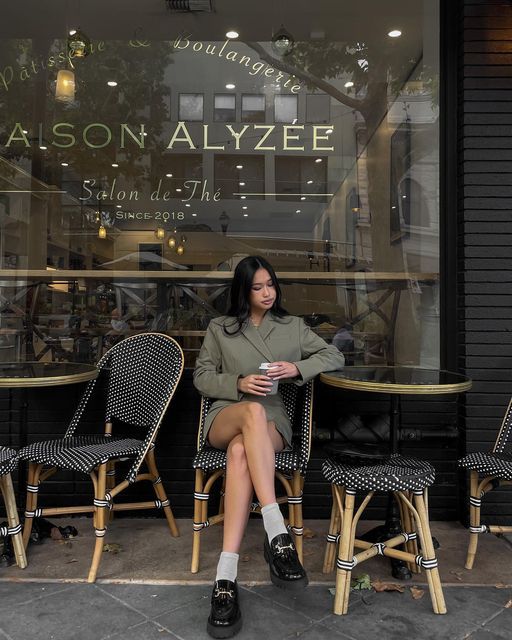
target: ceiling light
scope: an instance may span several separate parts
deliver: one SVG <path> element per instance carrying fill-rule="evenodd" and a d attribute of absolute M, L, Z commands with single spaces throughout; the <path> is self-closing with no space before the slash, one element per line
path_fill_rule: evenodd
<path fill-rule="evenodd" d="M 229 39 L 235 39 L 239 37 L 239 33 L 238 32 L 234 30 L 231 30 L 226 33 L 226 37 Z"/>
<path fill-rule="evenodd" d="M 301 210 L 299 209 L 297 209 L 295 213 L 301 213 Z"/>
<path fill-rule="evenodd" d="M 402 32 L 400 30 L 396 29 L 395 30 L 391 30 L 387 35 L 392 38 L 396 38 L 401 36 L 402 34 Z"/>
<path fill-rule="evenodd" d="M 193 218 L 194 217 L 197 217 L 197 213 L 192 213 Z"/>
<path fill-rule="evenodd" d="M 28 134 L 28 130 L 23 129 L 22 131 L 24 134 Z"/>
<path fill-rule="evenodd" d="M 236 169 L 240 170 L 243 169 L 243 165 L 239 164 L 241 165 L 236 165 Z"/>
<path fill-rule="evenodd" d="M 72 36 L 76 34 L 77 30 L 76 29 L 72 29 L 70 30 L 69 31 L 69 35 Z"/>
<path fill-rule="evenodd" d="M 176 188 L 176 192 L 180 192 L 183 190 L 180 188 Z"/>
<path fill-rule="evenodd" d="M 68 49 L 68 58 L 84 58 L 91 52 L 91 46 L 90 39 L 79 29 L 73 29 L 69 36 L 67 41 Z"/>
<path fill-rule="evenodd" d="M 111 166 L 115 168 L 119 167 L 119 164 L 117 163 L 112 163 L 112 164 Z"/>
<path fill-rule="evenodd" d="M 235 84 L 231 83 L 229 83 L 225 85 L 225 88 L 230 90 L 235 89 Z"/>
<path fill-rule="evenodd" d="M 191 206 L 190 203 L 186 203 L 185 205 L 186 207 L 190 207 Z"/>
<path fill-rule="evenodd" d="M 107 236 L 106 228 L 101 224 L 98 230 L 98 237 L 101 239 L 105 239 Z"/>
<path fill-rule="evenodd" d="M 245 210 L 248 208 L 245 204 L 243 207 L 242 205 L 242 209 Z"/>
<path fill-rule="evenodd" d="M 64 162 L 63 163 L 62 161 L 61 166 L 66 167 L 68 166 L 68 163 Z"/>
<path fill-rule="evenodd" d="M 315 163 L 320 163 L 322 162 L 322 158 L 316 158 L 315 161 Z"/>
<path fill-rule="evenodd" d="M 168 244 L 169 248 L 174 249 L 176 245 L 176 241 L 175 237 L 171 236 L 170 236 L 168 240 Z"/>
<path fill-rule="evenodd" d="M 176 253 L 181 256 L 182 255 L 184 254 L 185 250 L 184 246 L 180 244 L 176 248 Z"/>
<path fill-rule="evenodd" d="M 244 217 L 248 217 L 248 214 L 246 213 L 243 214 Z"/>
<path fill-rule="evenodd" d="M 331 134 L 333 133 L 333 129 L 331 128 L 330 128 L 326 130 L 326 134 Z"/>
<path fill-rule="evenodd" d="M 308 179 L 307 184 L 312 184 L 313 182 L 313 180 L 309 180 Z"/>
<path fill-rule="evenodd" d="M 245 186 L 246 183 L 242 181 L 240 181 L 239 184 L 241 186 Z"/>
<path fill-rule="evenodd" d="M 277 55 L 281 56 L 285 56 L 289 54 L 293 50 L 295 42 L 293 37 L 281 24 L 281 28 L 273 35 L 271 43 L 272 48 Z"/>
<path fill-rule="evenodd" d="M 118 83 L 116 81 L 110 80 L 111 81 L 107 81 L 107 85 L 111 87 L 116 87 Z"/>
<path fill-rule="evenodd" d="M 243 195 L 239 197 L 242 199 L 246 199 L 246 197 L 247 196 Z"/>
<path fill-rule="evenodd" d="M 73 71 L 65 69 L 60 69 L 57 74 L 55 90 L 55 99 L 61 102 L 70 103 L 74 101 L 75 97 L 75 77 Z"/>
<path fill-rule="evenodd" d="M 302 202 L 303 201 L 307 199 L 305 198 L 307 197 L 303 196 L 300 198 Z"/>
<path fill-rule="evenodd" d="M 172 173 L 168 173 L 167 172 L 166 177 L 170 178 L 174 176 L 173 175 Z"/>
<path fill-rule="evenodd" d="M 402 198 L 405 199 L 406 199 L 407 196 L 406 195 L 402 195 Z"/>
<path fill-rule="evenodd" d="M 42 145 L 38 148 L 40 148 L 40 150 L 47 150 L 47 146 Z"/>
<path fill-rule="evenodd" d="M 350 81 L 347 81 L 344 85 L 345 88 L 349 88 L 354 86 L 354 82 Z"/>
<path fill-rule="evenodd" d="M 122 205 L 118 204 L 117 206 L 116 204 L 116 208 L 122 208 Z"/>

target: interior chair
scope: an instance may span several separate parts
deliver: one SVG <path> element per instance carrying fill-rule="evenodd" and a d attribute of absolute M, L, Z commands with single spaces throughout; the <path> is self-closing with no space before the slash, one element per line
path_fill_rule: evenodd
<path fill-rule="evenodd" d="M 435 469 L 427 462 L 395 454 L 376 464 L 372 462 L 368 464 L 360 463 L 351 464 L 329 459 L 323 463 L 322 470 L 325 479 L 332 484 L 333 502 L 324 560 L 323 573 L 333 571 L 336 556 L 336 573 L 334 613 L 338 615 L 347 614 L 351 584 L 351 574 L 356 565 L 377 555 L 381 555 L 405 561 L 411 570 L 416 567 L 416 572 L 421 568 L 425 569 L 434 613 L 439 614 L 447 613 L 430 529 L 428 513 L 428 488 L 435 480 Z M 392 491 L 399 505 L 403 530 L 388 540 L 373 543 L 356 537 L 356 529 L 359 519 L 376 491 Z M 356 511 L 356 495 L 358 491 L 365 494 Z M 418 537 L 421 553 L 419 553 L 417 543 Z M 405 550 L 395 548 L 404 545 Z M 357 554 L 354 549 L 361 549 Z"/>
<path fill-rule="evenodd" d="M 303 537 L 302 494 L 311 445 L 313 382 L 311 381 L 300 387 L 291 383 L 279 385 L 279 390 L 292 425 L 294 434 L 292 450 L 277 452 L 275 459 L 276 476 L 287 494 L 277 498 L 278 503 L 288 502 L 288 526 L 294 536 L 295 544 L 301 563 L 303 556 Z M 197 445 L 198 451 L 192 465 L 196 469 L 195 476 L 193 538 L 193 547 L 191 569 L 192 573 L 198 572 L 200 560 L 200 537 L 203 530 L 207 527 L 224 522 L 223 507 L 224 474 L 226 466 L 226 452 L 209 446 L 205 444 L 204 425 L 206 416 L 213 402 L 211 398 L 201 397 L 201 404 Z M 208 517 L 208 504 L 212 487 L 217 480 L 222 482 L 219 512 L 215 515 Z M 261 506 L 256 502 L 251 505 L 251 513 L 261 513 Z"/>
<path fill-rule="evenodd" d="M 459 466 L 470 470 L 470 494 L 469 498 L 470 516 L 470 536 L 465 567 L 472 570 L 476 554 L 479 534 L 484 533 L 503 534 L 512 532 L 512 526 L 493 525 L 481 524 L 481 500 L 490 491 L 498 487 L 512 484 L 512 453 L 510 449 L 510 438 L 512 431 L 512 399 L 506 411 L 494 445 L 490 452 L 475 452 L 467 455 L 458 462 Z"/>
<path fill-rule="evenodd" d="M 96 541 L 88 578 L 89 583 L 95 581 L 103 549 L 103 542 L 107 527 L 109 511 L 163 508 L 172 536 L 180 535 L 155 462 L 155 442 L 160 425 L 178 384 L 183 370 L 183 352 L 174 339 L 159 333 L 142 333 L 125 339 L 111 348 L 97 364 L 101 375 L 106 374 L 107 381 L 104 435 L 82 434 L 80 428 L 86 408 L 91 400 L 97 380 L 89 382 L 63 439 L 37 442 L 21 449 L 19 453 L 20 458 L 29 462 L 25 521 L 23 540 L 26 548 L 29 539 L 34 517 L 92 512 Z M 39 485 L 59 469 L 63 469 L 90 474 L 94 488 L 94 501 L 91 505 L 51 508 L 39 508 L 37 504 Z M 152 482 L 156 497 L 155 501 L 120 503 L 114 503 L 114 499 L 125 489 L 142 479 Z M 125 478 L 116 484 L 114 462 L 129 459 L 132 463 Z M 115 431 L 121 429 L 122 423 L 138 433 L 139 438 L 115 436 Z M 139 470 L 143 462 L 147 467 L 147 472 Z"/>
<path fill-rule="evenodd" d="M 16 468 L 18 459 L 17 453 L 12 449 L 2 446 L 0 449 L 0 489 L 3 496 L 7 518 L 7 526 L 0 526 L 0 537 L 12 536 L 15 559 L 18 567 L 23 568 L 27 566 L 25 551 L 22 538 L 22 527 L 19 521 L 12 481 L 11 472 Z"/>

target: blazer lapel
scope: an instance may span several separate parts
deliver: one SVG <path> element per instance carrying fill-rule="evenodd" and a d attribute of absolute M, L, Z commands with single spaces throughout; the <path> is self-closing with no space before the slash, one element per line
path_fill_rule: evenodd
<path fill-rule="evenodd" d="M 249 321 L 242 330 L 242 333 L 247 340 L 263 355 L 266 361 L 271 362 L 275 359 L 272 353 L 268 347 L 265 341 L 271 331 L 273 330 L 274 326 L 273 320 L 269 317 L 267 312 L 260 326 L 257 328 Z"/>

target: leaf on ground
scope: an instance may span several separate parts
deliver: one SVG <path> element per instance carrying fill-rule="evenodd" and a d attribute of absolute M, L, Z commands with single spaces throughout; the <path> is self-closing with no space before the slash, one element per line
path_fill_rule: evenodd
<path fill-rule="evenodd" d="M 78 560 L 74 558 L 71 559 L 66 561 L 65 564 L 75 563 L 79 561 Z"/>
<path fill-rule="evenodd" d="M 351 582 L 351 590 L 371 590 L 372 586 L 369 574 L 364 573 L 354 578 Z"/>
<path fill-rule="evenodd" d="M 413 598 L 413 599 L 418 600 L 422 598 L 424 596 L 425 592 L 423 589 L 413 586 L 411 588 L 410 586 L 410 591 Z"/>
<path fill-rule="evenodd" d="M 107 543 L 103 545 L 103 552 L 109 552 L 115 554 L 119 553 L 123 550 L 121 545 L 117 543 Z"/>
<path fill-rule="evenodd" d="M 375 591 L 379 592 L 390 591 L 397 591 L 403 593 L 405 589 L 400 584 L 389 582 L 378 580 L 370 582 L 372 587 L 373 587 Z"/>
<path fill-rule="evenodd" d="M 463 573 L 464 572 L 460 571 L 451 570 L 450 573 L 455 576 L 455 577 L 458 581 L 462 581 L 463 580 L 462 575 L 463 577 Z"/>
<path fill-rule="evenodd" d="M 500 589 L 510 588 L 508 587 L 511 586 L 505 583 L 497 583 L 496 585 L 495 583 L 495 588 Z"/>
<path fill-rule="evenodd" d="M 51 539 L 56 540 L 61 540 L 63 536 L 57 527 L 52 527 L 50 533 L 50 535 Z"/>
<path fill-rule="evenodd" d="M 249 562 L 251 560 L 251 556 L 249 555 L 244 555 L 240 557 L 240 561 L 246 563 L 244 562 Z"/>
<path fill-rule="evenodd" d="M 330 589 L 329 587 L 329 593 L 333 596 L 335 596 L 336 592 L 336 591 L 335 587 L 331 587 Z"/>
<path fill-rule="evenodd" d="M 307 539 L 315 538 L 317 535 L 317 533 L 311 529 L 310 529 L 306 527 L 303 531 L 303 537 Z"/>
<path fill-rule="evenodd" d="M 508 601 L 504 606 L 506 608 L 512 608 L 512 599 Z"/>

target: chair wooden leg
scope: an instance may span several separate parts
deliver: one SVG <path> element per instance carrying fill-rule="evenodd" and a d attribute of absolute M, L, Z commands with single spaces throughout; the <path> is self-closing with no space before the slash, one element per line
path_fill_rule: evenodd
<path fill-rule="evenodd" d="M 325 552 L 324 554 L 323 573 L 329 573 L 333 570 L 336 553 L 337 538 L 338 538 L 340 531 L 340 513 L 335 494 L 335 486 L 331 484 L 332 494 L 332 504 L 330 521 L 326 544 Z"/>
<path fill-rule="evenodd" d="M 479 475 L 477 471 L 472 470 L 470 474 L 470 534 L 466 561 L 465 566 L 466 569 L 472 569 L 477 551 L 480 523 L 480 505 L 481 497 L 478 493 L 479 481 Z"/>
<path fill-rule="evenodd" d="M 171 508 L 157 468 L 154 456 L 154 449 L 150 449 L 146 457 L 146 461 L 150 472 L 155 478 L 153 485 L 157 498 L 161 501 L 162 505 L 167 521 L 170 530 L 173 537 L 179 537 L 179 531 Z"/>
<path fill-rule="evenodd" d="M 345 494 L 343 514 L 343 525 L 338 549 L 334 606 L 334 613 L 337 615 L 345 615 L 348 611 L 348 606 L 352 568 L 353 556 L 352 526 L 355 498 L 355 491 L 346 489 Z M 334 491 L 338 492 L 340 489 L 336 486 Z"/>
<path fill-rule="evenodd" d="M 292 482 L 293 497 L 294 503 L 288 506 L 293 508 L 289 518 L 294 536 L 294 540 L 298 556 L 301 563 L 303 564 L 303 527 L 302 504 L 302 499 L 303 479 L 299 471 L 295 471 L 293 475 Z"/>
<path fill-rule="evenodd" d="M 207 508 L 208 501 L 204 497 L 203 489 L 205 473 L 200 469 L 196 469 L 195 476 L 194 514 L 193 529 L 193 543 L 191 567 L 191 573 L 197 573 L 199 569 L 200 555 L 201 532 L 203 528 L 203 524 L 205 520 L 203 517 L 203 503 L 205 503 Z"/>
<path fill-rule="evenodd" d="M 433 546 L 428 514 L 425 501 L 425 497 L 426 491 L 422 492 L 414 493 L 414 504 L 416 508 L 417 526 L 417 530 L 422 551 L 425 571 L 427 577 L 434 613 L 439 614 L 445 614 L 447 610 L 445 602 L 434 548 Z M 429 568 L 429 562 L 433 568 Z"/>
<path fill-rule="evenodd" d="M 98 470 L 95 494 L 94 506 L 95 512 L 95 533 L 96 537 L 93 555 L 87 581 L 91 584 L 95 582 L 103 550 L 104 543 L 104 539 L 106 532 L 109 507 L 105 497 L 106 491 L 106 479 L 107 463 L 99 465 Z"/>
<path fill-rule="evenodd" d="M 26 496 L 25 518 L 23 530 L 23 544 L 26 550 L 30 537 L 33 524 L 33 520 L 36 514 L 38 497 L 38 493 L 37 489 L 39 484 L 39 478 L 43 465 L 31 462 L 30 461 L 28 469 L 27 491 Z"/>
<path fill-rule="evenodd" d="M 116 461 L 112 460 L 107 463 L 106 491 L 108 492 L 115 487 L 116 483 L 116 479 L 115 475 L 116 473 L 115 469 Z M 108 520 L 110 524 L 114 519 L 114 511 L 113 509 L 109 511 L 109 515 Z"/>
<path fill-rule="evenodd" d="M 15 556 L 18 567 L 24 569 L 27 565 L 26 557 L 16 503 L 12 480 L 10 473 L 0 477 L 0 488 L 3 496 L 7 514 L 8 528 L 14 532 L 10 534 L 12 538 Z"/>
<path fill-rule="evenodd" d="M 407 533 L 412 533 L 414 528 L 411 518 L 410 511 L 406 504 L 400 498 L 398 494 L 394 491 L 394 497 L 398 504 L 400 512 L 400 520 L 402 524 L 402 530 Z M 415 540 L 410 540 L 404 543 L 404 547 L 405 551 L 411 554 L 415 557 L 418 555 L 417 545 Z M 409 561 L 406 563 L 410 573 L 420 573 L 420 568 L 414 561 Z M 411 492 L 403 492 L 409 501 L 411 499 L 409 493 Z"/>

